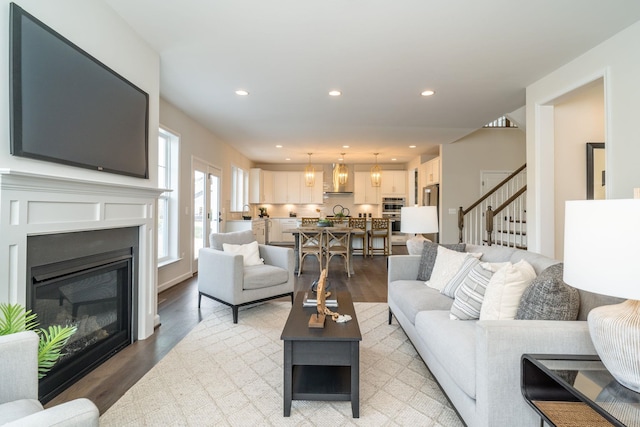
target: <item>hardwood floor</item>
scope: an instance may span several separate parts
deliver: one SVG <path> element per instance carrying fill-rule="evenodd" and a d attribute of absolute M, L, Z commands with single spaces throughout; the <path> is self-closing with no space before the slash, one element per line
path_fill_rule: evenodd
<path fill-rule="evenodd" d="M 48 407 L 80 397 L 87 397 L 96 404 L 102 414 L 112 405 L 202 320 L 208 316 L 216 303 L 207 298 L 203 298 L 201 308 L 197 309 L 197 275 L 163 292 L 158 295 L 161 324 L 152 336 L 145 340 L 140 340 L 128 346 L 47 403 Z M 329 285 L 335 289 L 348 289 L 354 302 L 386 302 L 387 294 L 387 258 L 382 256 L 367 257 L 353 256 L 354 273 L 350 279 L 345 273 L 343 260 L 337 257 L 332 260 L 329 270 Z M 319 276 L 319 268 L 317 260 L 310 257 L 305 263 L 303 273 L 296 280 L 295 291 L 308 289 Z M 406 246 L 393 246 L 393 254 L 406 254 Z M 243 308 L 239 313 L 239 322 L 242 322 Z"/>

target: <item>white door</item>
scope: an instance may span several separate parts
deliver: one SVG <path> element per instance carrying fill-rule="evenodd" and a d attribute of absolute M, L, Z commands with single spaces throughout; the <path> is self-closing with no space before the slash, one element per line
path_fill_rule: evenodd
<path fill-rule="evenodd" d="M 193 243 L 193 264 L 192 268 L 195 273 L 198 269 L 198 254 L 200 249 L 209 246 L 209 240 L 208 236 L 212 233 L 219 232 L 222 214 L 220 206 L 221 169 L 194 158 L 192 161 L 193 193 L 193 227 L 192 231 Z"/>

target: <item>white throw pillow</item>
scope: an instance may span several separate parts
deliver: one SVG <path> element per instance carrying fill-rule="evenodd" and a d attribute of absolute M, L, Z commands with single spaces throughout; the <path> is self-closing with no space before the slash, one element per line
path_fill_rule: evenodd
<path fill-rule="evenodd" d="M 430 280 L 424 283 L 428 286 L 438 290 L 438 291 L 442 291 L 446 285 L 450 282 L 463 265 L 466 259 L 473 256 L 472 254 L 464 252 L 459 252 L 448 249 L 442 246 L 438 246 L 436 260 L 432 271 Z"/>
<path fill-rule="evenodd" d="M 496 271 L 491 278 L 487 287 L 480 312 L 480 320 L 501 320 L 514 319 L 523 293 L 532 280 L 536 277 L 535 269 L 524 259 L 515 264 L 509 263 Z"/>
<path fill-rule="evenodd" d="M 230 253 L 239 254 L 243 256 L 243 266 L 250 266 L 264 264 L 264 260 L 259 256 L 259 245 L 257 241 L 251 242 L 252 243 L 238 245 L 234 244 L 223 243 L 223 250 Z"/>

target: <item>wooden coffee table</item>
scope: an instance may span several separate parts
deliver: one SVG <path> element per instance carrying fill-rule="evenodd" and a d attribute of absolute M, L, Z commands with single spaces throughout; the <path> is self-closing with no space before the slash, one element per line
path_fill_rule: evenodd
<path fill-rule="evenodd" d="M 302 307 L 304 292 L 298 292 L 281 336 L 284 343 L 284 417 L 290 416 L 292 400 L 351 401 L 353 418 L 359 418 L 359 344 L 362 338 L 352 300 L 349 292 L 337 292 L 338 307 L 330 310 L 344 314 L 348 314 L 353 318 L 347 323 L 335 323 L 328 315 L 323 329 L 308 328 L 309 317 L 316 312 L 316 307 Z"/>

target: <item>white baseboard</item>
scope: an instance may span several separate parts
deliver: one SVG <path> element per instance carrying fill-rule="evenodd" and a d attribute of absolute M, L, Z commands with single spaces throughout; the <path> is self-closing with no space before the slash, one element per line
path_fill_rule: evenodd
<path fill-rule="evenodd" d="M 158 293 L 159 293 L 168 289 L 194 276 L 192 272 L 188 272 L 184 274 L 174 278 L 171 280 L 162 284 L 158 284 Z"/>

